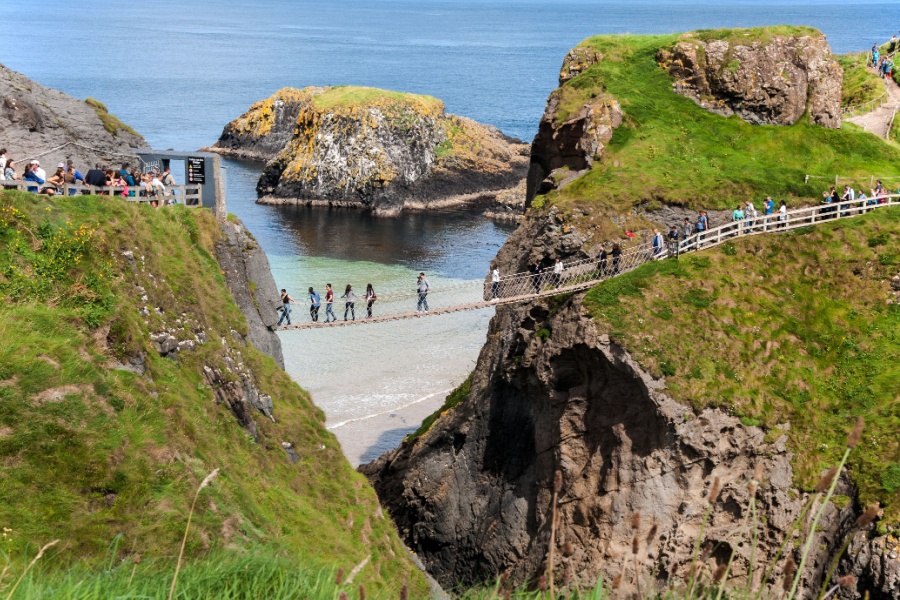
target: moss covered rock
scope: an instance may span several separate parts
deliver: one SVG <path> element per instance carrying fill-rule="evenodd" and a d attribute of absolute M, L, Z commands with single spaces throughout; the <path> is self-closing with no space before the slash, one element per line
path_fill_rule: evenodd
<path fill-rule="evenodd" d="M 445 113 L 443 103 L 432 97 L 359 87 L 283 89 L 270 98 L 253 105 L 249 111 L 228 125 L 213 150 L 235 155 L 269 160 L 257 188 L 264 203 L 320 203 L 368 208 L 379 214 L 395 214 L 404 207 L 427 208 L 495 197 L 498 191 L 514 187 L 526 175 L 528 146 L 503 135 L 498 129 Z"/>

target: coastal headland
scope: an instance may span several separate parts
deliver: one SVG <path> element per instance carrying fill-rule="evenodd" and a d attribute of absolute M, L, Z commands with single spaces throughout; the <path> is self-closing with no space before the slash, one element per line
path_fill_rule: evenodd
<path fill-rule="evenodd" d="M 795 588 L 813 591 L 844 574 L 856 577 L 841 598 L 892 598 L 900 592 L 900 562 L 891 557 L 900 520 L 900 487 L 894 482 L 900 451 L 895 435 L 896 413 L 900 262 L 891 248 L 900 233 L 896 208 L 850 221 L 734 241 L 710 251 L 647 264 L 584 292 L 498 308 L 472 377 L 403 445 L 360 469 L 372 482 L 407 542 L 444 586 L 467 586 L 502 576 L 521 584 L 590 587 L 600 579 L 630 594 L 654 585 L 725 576 L 731 586 L 776 594 L 785 576 L 785 557 L 801 567 Z M 770 195 L 794 207 L 822 204 L 822 189 L 838 183 L 870 194 L 874 179 L 898 176 L 898 147 L 839 119 L 844 74 L 819 32 L 805 28 L 776 27 L 746 30 L 703 31 L 671 36 L 603 36 L 587 39 L 567 55 L 532 147 L 526 216 L 493 263 L 503 274 L 564 260 L 596 259 L 602 248 L 649 240 L 653 230 L 695 221 L 699 210 L 741 209 Z M 845 469 L 827 476 L 840 463 L 858 418 L 866 422 Z M 816 530 L 809 534 L 809 506 L 818 513 Z M 856 521 L 868 509 L 875 519 Z"/>

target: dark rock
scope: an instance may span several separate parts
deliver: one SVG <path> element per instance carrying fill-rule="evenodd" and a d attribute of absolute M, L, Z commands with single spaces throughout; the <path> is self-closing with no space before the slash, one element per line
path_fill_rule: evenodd
<path fill-rule="evenodd" d="M 66 146 L 38 158 L 47 172 L 51 173 L 55 164 L 71 158 L 83 174 L 96 163 L 113 164 L 136 159 L 134 149 L 148 147 L 142 137 L 120 128 L 111 132 L 106 129 L 97 108 L 85 102 L 39 84 L 0 64 L 0 126 L 9 157 L 16 161 L 21 173 L 25 160 L 64 145 Z"/>
<path fill-rule="evenodd" d="M 225 238 L 216 244 L 216 257 L 225 276 L 227 286 L 247 321 L 249 329 L 249 339 L 253 346 L 273 358 L 284 369 L 284 361 L 280 341 L 272 329 L 278 320 L 278 314 L 275 309 L 280 304 L 278 290 L 275 284 L 267 257 L 243 223 L 236 219 L 234 222 L 228 221 L 221 226 Z"/>
<path fill-rule="evenodd" d="M 567 170 L 559 175 L 560 179 L 571 180 L 584 170 L 591 168 L 595 160 L 600 158 L 615 129 L 621 125 L 623 114 L 618 101 L 610 95 L 602 94 L 590 99 L 575 112 L 563 120 L 559 117 L 562 89 L 557 89 L 549 96 L 538 132 L 532 144 L 531 157 L 527 180 L 526 207 L 538 195 L 564 185 L 562 180 L 558 181 L 551 177 L 562 169 Z"/>
<path fill-rule="evenodd" d="M 667 396 L 664 381 L 652 378 L 624 351 L 599 332 L 593 320 L 582 313 L 580 295 L 575 295 L 555 310 L 543 303 L 498 308 L 473 377 L 471 394 L 456 408 L 439 419 L 425 435 L 359 468 L 372 483 L 406 541 L 444 587 L 459 587 L 511 573 L 517 583 L 541 576 L 548 555 L 553 474 L 562 473 L 556 569 L 573 577 L 578 585 L 592 586 L 601 573 L 608 581 L 620 571 L 623 557 L 631 554 L 631 517 L 639 511 L 646 525 L 640 532 L 642 539 L 652 522 L 658 525 L 661 539 L 645 549 L 655 558 L 644 561 L 642 568 L 680 579 L 691 564 L 713 477 L 719 476 L 724 486 L 703 537 L 737 553 L 732 575 L 738 583 L 748 574 L 751 545 L 738 533 L 749 502 L 748 481 L 757 464 L 764 466 L 766 484 L 759 489 L 756 509 L 761 518 L 756 565 L 772 560 L 806 500 L 793 488 L 790 461 L 783 436 L 768 443 L 762 430 L 743 426 L 737 418 L 710 408 L 698 414 Z M 829 505 L 820 524 L 804 580 L 816 587 L 854 516 L 851 506 L 840 511 Z M 532 335 L 537 326 L 552 332 L 547 340 Z M 562 551 L 568 542 L 572 549 L 566 557 Z"/>

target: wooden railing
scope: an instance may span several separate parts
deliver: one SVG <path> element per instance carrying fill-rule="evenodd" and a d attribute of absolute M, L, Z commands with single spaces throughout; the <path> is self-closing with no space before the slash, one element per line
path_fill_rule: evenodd
<path fill-rule="evenodd" d="M 815 206 L 787 211 L 783 216 L 777 213 L 759 216 L 754 219 L 748 219 L 719 226 L 679 241 L 677 248 L 679 252 L 700 250 L 718 245 L 735 238 L 766 233 L 777 233 L 808 226 L 832 220 L 857 216 L 876 209 L 900 205 L 900 195 L 894 194 L 879 197 L 819 204 Z"/>
<path fill-rule="evenodd" d="M 32 181 L 16 180 L 0 180 L 0 189 L 15 189 L 37 193 L 41 190 L 48 188 L 56 189 L 56 195 L 74 196 L 81 195 L 111 195 L 130 202 L 148 202 L 157 201 L 161 204 L 178 203 L 194 208 L 202 206 L 200 186 L 182 185 L 166 186 L 164 192 L 155 186 L 148 191 L 145 186 L 92 186 L 84 184 L 64 184 L 58 186 L 46 183 L 40 184 Z"/>

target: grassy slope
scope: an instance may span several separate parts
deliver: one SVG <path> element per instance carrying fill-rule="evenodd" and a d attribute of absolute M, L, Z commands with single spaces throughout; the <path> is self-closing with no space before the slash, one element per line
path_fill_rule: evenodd
<path fill-rule="evenodd" d="M 815 485 L 819 472 L 840 458 L 848 430 L 860 414 L 867 419 L 863 441 L 851 457 L 850 472 L 859 486 L 861 502 L 882 501 L 888 522 L 900 522 L 900 485 L 894 486 L 891 476 L 900 466 L 900 352 L 900 305 L 888 305 L 888 279 L 900 271 L 900 209 L 881 210 L 852 220 L 802 229 L 790 234 L 751 237 L 702 253 L 648 265 L 594 287 L 584 301 L 596 319 L 652 373 L 665 376 L 671 396 L 697 407 L 718 406 L 737 413 L 746 424 L 763 425 L 779 436 L 778 424 L 790 422 L 789 447 L 794 452 L 795 480 L 806 489 Z"/>
<path fill-rule="evenodd" d="M 884 82 L 874 73 L 865 67 L 869 56 L 865 53 L 857 53 L 838 56 L 836 58 L 844 70 L 844 79 L 842 85 L 842 107 L 859 106 L 871 101 L 877 100 L 885 95 Z"/>
<path fill-rule="evenodd" d="M 62 538 L 54 564 L 96 563 L 119 533 L 118 557 L 134 554 L 159 558 L 165 565 L 176 554 L 193 494 L 199 481 L 215 467 L 222 474 L 201 497 L 188 540 L 188 557 L 222 549 L 284 553 L 309 568 L 342 567 L 347 570 L 371 554 L 371 561 L 357 579 L 373 592 L 399 588 L 407 580 L 418 593 L 427 588 L 420 574 L 410 564 L 390 522 L 382 516 L 374 493 L 344 459 L 336 439 L 324 429 L 322 413 L 271 359 L 236 341 L 229 331 L 247 332 L 245 321 L 228 293 L 219 266 L 211 255 L 213 242 L 220 235 L 209 211 L 153 210 L 116 200 L 92 197 L 46 199 L 22 193 L 0 194 L 0 400 L 0 526 L 11 529 L 0 548 L 17 558 L 24 547 Z M 216 404 L 201 375 L 203 364 L 224 368 L 225 343 L 251 368 L 261 391 L 274 397 L 276 424 L 256 415 L 261 435 L 258 444 L 239 426 L 226 406 Z M 148 335 L 184 315 L 208 333 L 209 341 L 171 361 L 152 351 Z M 113 355 L 129 355 L 147 352 L 147 377 L 106 367 Z M 301 461 L 289 464 L 280 442 L 294 442 Z M 62 397 L 46 400 L 39 394 L 56 387 Z M 135 285 L 143 286 L 150 299 L 141 303 Z M 135 270 L 121 253 L 134 251 Z M 138 312 L 143 303 L 152 308 L 148 318 Z"/>
<path fill-rule="evenodd" d="M 711 209 L 730 209 L 738 199 L 763 197 L 770 194 L 791 204 L 821 200 L 822 180 L 804 185 L 804 175 L 857 176 L 868 183 L 869 176 L 900 176 L 900 149 L 847 124 L 842 130 L 830 130 L 808 123 L 805 118 L 793 126 L 752 126 L 735 116 L 726 118 L 707 112 L 692 101 L 673 92 L 671 78 L 656 62 L 656 50 L 675 44 L 678 35 L 661 36 L 598 36 L 581 43 L 602 52 L 604 59 L 564 85 L 561 110 L 571 112 L 591 96 L 606 92 L 619 99 L 626 116 L 623 125 L 616 130 L 603 156 L 586 175 L 547 198 L 564 208 L 604 206 L 621 212 L 636 204 L 659 202 Z"/>

